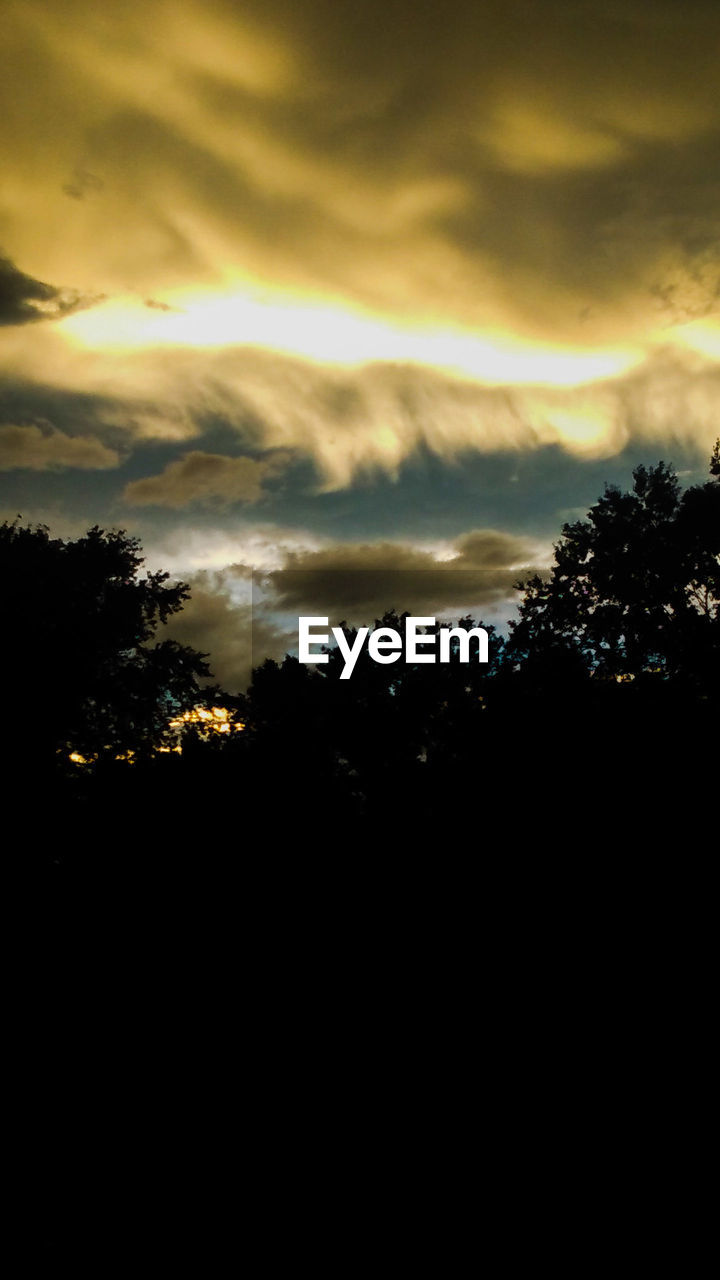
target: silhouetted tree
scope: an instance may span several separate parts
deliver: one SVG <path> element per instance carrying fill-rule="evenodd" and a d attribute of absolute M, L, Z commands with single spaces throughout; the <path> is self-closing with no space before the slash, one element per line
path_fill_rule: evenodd
<path fill-rule="evenodd" d="M 349 679 L 340 678 L 346 661 L 339 646 L 325 647 L 328 662 L 311 668 L 288 656 L 281 665 L 269 660 L 254 670 L 245 710 L 247 730 L 238 746 L 244 753 L 243 765 L 252 776 L 251 792 L 257 800 L 264 784 L 271 789 L 281 786 L 284 798 L 291 796 L 294 816 L 302 805 L 324 813 L 334 806 L 336 812 L 377 817 L 382 811 L 419 812 L 424 802 L 422 787 L 427 782 L 428 764 L 447 759 L 452 770 L 459 754 L 475 751 L 482 736 L 485 701 L 482 691 L 493 682 L 503 643 L 489 626 L 489 663 L 459 662 L 459 644 L 453 640 L 450 663 L 419 664 L 405 657 L 405 643 L 394 662 L 381 664 L 369 657 L 368 635 Z M 404 639 L 408 614 L 390 610 L 375 622 L 373 630 L 390 628 Z M 342 623 L 346 643 L 352 648 L 358 632 Z M 467 616 L 458 626 L 470 631 L 476 624 Z"/>
<path fill-rule="evenodd" d="M 148 752 L 171 739 L 170 717 L 202 699 L 198 680 L 211 674 L 201 653 L 170 640 L 155 641 L 156 628 L 181 608 L 190 591 L 184 583 L 169 585 L 167 572 L 141 574 L 140 542 L 123 531 L 105 531 L 96 526 L 76 541 L 52 539 L 46 526 L 23 527 L 17 522 L 0 525 L 0 590 L 4 613 L 0 637 L 4 721 L 3 752 L 6 764 L 31 760 L 35 766 L 66 760 L 73 751 L 89 759 Z"/>
<path fill-rule="evenodd" d="M 600 676 L 637 678 L 660 675 L 703 685 L 716 680 L 720 657 L 720 561 L 720 442 L 716 444 L 711 461 L 711 481 L 681 493 L 674 470 L 664 464 L 636 468 L 632 493 L 608 485 L 602 498 L 590 509 L 587 520 L 564 524 L 550 578 L 535 576 L 525 583 L 519 621 L 511 624 L 510 656 L 528 673 L 548 672 L 553 682 L 592 673 Z"/>

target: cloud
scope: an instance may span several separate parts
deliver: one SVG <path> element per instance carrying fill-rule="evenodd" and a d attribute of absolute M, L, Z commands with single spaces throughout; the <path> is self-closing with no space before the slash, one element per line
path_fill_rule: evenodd
<path fill-rule="evenodd" d="M 71 436 L 48 425 L 43 427 L 37 426 L 2 425 L 0 429 L 0 470 L 27 469 L 41 471 L 63 468 L 73 468 L 85 470 L 102 470 L 118 467 L 120 459 L 118 453 L 93 436 Z"/>
<path fill-rule="evenodd" d="M 146 560 L 156 569 L 191 577 L 195 580 L 209 581 L 228 565 L 233 566 L 233 582 L 244 573 L 248 580 L 253 569 L 260 571 L 281 567 L 288 553 L 298 549 L 307 550 L 317 548 L 323 540 L 304 530 L 266 522 L 255 524 L 233 514 L 217 524 L 208 526 L 206 522 L 196 526 L 183 515 L 174 522 L 164 523 L 161 531 L 156 530 L 144 544 Z"/>
<path fill-rule="evenodd" d="M 38 279 L 5 262 L 0 277 L 0 321 L 16 326 L 4 348 L 3 374 L 116 400 L 113 423 L 139 438 L 187 441 L 200 435 L 209 414 L 221 418 L 255 449 L 290 448 L 313 458 L 325 488 L 349 486 L 379 470 L 396 477 L 407 459 L 423 448 L 452 463 L 469 451 L 528 450 L 556 443 L 581 457 L 606 456 L 649 434 L 639 415 L 648 402 L 656 438 L 694 439 L 703 455 L 712 439 L 707 405 L 719 406 L 708 361 L 694 370 L 680 352 L 686 322 L 710 322 L 720 306 L 720 100 L 717 94 L 718 5 L 495 0 L 417 6 L 410 0 L 366 0 L 360 7 L 320 0 L 249 0 L 241 6 L 222 0 L 158 0 L 151 11 L 138 0 L 100 9 L 89 0 L 17 0 L 5 26 L 4 82 L 16 110 L 0 117 L 5 179 L 0 204 L 3 243 Z M 133 352 L 109 338 L 85 349 L 61 318 L 99 293 L 136 299 L 127 329 L 193 322 L 192 298 L 229 298 L 228 319 L 249 293 L 325 307 L 345 320 L 359 307 L 384 324 L 504 341 L 522 336 L 554 375 L 551 345 L 630 348 L 638 372 L 572 388 L 536 385 L 502 361 L 476 378 L 447 378 L 439 368 L 399 360 L 341 369 L 260 349 L 266 337 L 201 351 L 160 336 Z M 262 478 L 221 464 L 208 490 L 187 456 L 127 490 L 130 502 L 253 501 Z M 673 384 L 674 423 L 658 404 L 668 378 Z M 669 373 L 655 359 L 664 331 Z M 40 281 L 71 278 L 73 293 Z M 99 307 L 88 328 L 102 334 Z M 52 315 L 61 325 L 29 325 Z"/>
<path fill-rule="evenodd" d="M 234 601 L 215 574 L 198 573 L 187 578 L 192 593 L 181 612 L 170 619 L 160 638 L 170 638 L 209 654 L 212 681 L 232 693 L 243 691 L 248 687 L 253 666 L 259 665 L 267 656 L 280 661 L 298 636 L 273 624 L 272 620 L 253 613 L 251 605 Z"/>
<path fill-rule="evenodd" d="M 498 531 L 485 529 L 466 532 L 449 547 L 444 561 L 430 550 L 401 543 L 333 543 L 319 549 L 285 549 L 282 568 L 261 572 L 240 561 L 215 570 L 204 570 L 182 575 L 192 591 L 183 609 L 169 621 L 162 634 L 207 653 L 214 680 L 231 692 L 247 689 L 253 666 L 259 666 L 267 656 L 277 661 L 297 647 L 297 616 L 311 614 L 331 617 L 331 626 L 341 621 L 366 625 L 391 608 L 423 614 L 476 611 L 503 604 L 512 611 L 515 581 L 529 574 L 535 548 L 526 541 Z"/>
<path fill-rule="evenodd" d="M 83 431 L 121 433 L 130 441 L 160 440 L 183 451 L 162 474 L 133 481 L 125 496 L 134 505 L 182 506 L 193 501 L 258 501 L 270 457 L 241 461 L 223 438 L 223 451 L 203 450 L 187 455 L 188 445 L 216 423 L 237 440 L 237 451 L 278 457 L 291 455 L 313 461 L 321 490 L 330 491 L 365 484 L 379 474 L 401 479 L 405 463 L 426 452 L 454 467 L 470 454 L 529 453 L 554 445 L 581 459 L 612 457 L 635 441 L 663 448 L 677 442 L 706 458 L 715 440 L 720 403 L 720 361 L 709 344 L 710 330 L 705 322 L 701 333 L 684 328 L 685 346 L 658 343 L 636 367 L 617 377 L 568 387 L 514 384 L 484 385 L 420 366 L 375 363 L 356 368 L 332 367 L 252 349 L 156 350 L 117 353 L 65 347 L 54 329 L 39 331 L 31 359 L 22 363 L 23 382 L 13 399 L 26 413 L 33 405 L 32 375 L 42 379 L 41 414 L 83 391 Z M 720 357 L 720 328 L 714 340 Z"/>
<path fill-rule="evenodd" d="M 84 298 L 78 291 L 54 287 L 23 273 L 8 259 L 0 257 L 0 326 L 17 326 L 43 320 L 57 320 L 97 300 Z"/>
<path fill-rule="evenodd" d="M 473 530 L 454 541 L 449 559 L 441 560 L 429 550 L 401 543 L 336 543 L 319 550 L 290 553 L 281 569 L 269 572 L 263 580 L 273 590 L 272 606 L 280 612 L 331 617 L 331 625 L 341 620 L 367 623 L 391 609 L 419 614 L 432 614 L 453 609 L 479 609 L 512 599 L 516 582 L 532 573 L 533 550 L 525 540 L 494 530 Z"/>
<path fill-rule="evenodd" d="M 653 306 L 648 287 L 665 272 L 665 254 L 692 234 L 699 215 L 717 237 L 716 160 L 720 122 L 716 52 L 720 21 L 717 6 L 609 5 L 457 0 L 438 6 L 368 0 L 359 8 L 317 0 L 258 0 L 242 5 L 157 2 L 151 15 L 139 0 L 99 14 L 90 0 L 67 0 L 61 13 L 40 0 L 19 0 L 8 22 L 5 76 L 18 111 L 1 126 L 11 181 L 3 212 L 9 236 L 49 277 L 71 269 L 83 287 L 140 289 L 145 297 L 189 280 L 210 285 L 234 273 L 327 296 L 351 298 L 383 313 L 481 325 L 515 322 L 528 331 L 562 330 L 571 339 L 578 311 L 592 302 L 597 329 L 645 321 Z M 39 111 L 34 90 L 42 82 L 44 110 Z"/>
<path fill-rule="evenodd" d="M 247 457 L 230 457 L 196 450 L 185 454 L 181 459 L 170 463 L 161 474 L 142 478 L 127 484 L 123 494 L 125 500 L 134 505 L 152 505 L 176 508 L 184 507 L 194 503 L 216 503 L 227 504 L 236 502 L 255 503 L 262 497 L 263 481 L 279 472 L 286 459 L 277 455 L 267 459 L 257 460 Z"/>

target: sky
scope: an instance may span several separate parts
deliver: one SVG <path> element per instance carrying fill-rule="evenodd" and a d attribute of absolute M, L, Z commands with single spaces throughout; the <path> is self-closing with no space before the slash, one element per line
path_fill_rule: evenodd
<path fill-rule="evenodd" d="M 422 612 L 424 581 L 434 608 L 461 611 L 503 627 L 515 611 L 517 581 L 549 563 L 564 521 L 581 518 L 609 481 L 628 488 L 637 463 L 671 462 L 685 483 L 703 481 L 720 419 L 720 12 L 716 0 L 442 0 L 201 0 L 5 0 L 0 76 L 0 518 L 46 523 L 54 536 L 77 537 L 94 523 L 140 536 L 149 568 L 164 568 L 193 587 L 173 634 L 209 653 L 215 674 L 227 688 L 245 687 L 250 669 L 251 572 L 255 581 L 255 647 L 279 657 L 292 643 L 292 610 L 369 623 L 389 607 Z"/>

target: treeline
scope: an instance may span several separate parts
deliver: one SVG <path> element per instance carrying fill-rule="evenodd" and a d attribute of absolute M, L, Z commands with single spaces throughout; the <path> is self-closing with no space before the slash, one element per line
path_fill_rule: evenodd
<path fill-rule="evenodd" d="M 490 625 L 488 664 L 460 662 L 456 642 L 448 664 L 376 663 L 364 647 L 350 680 L 340 680 L 342 656 L 332 648 L 327 664 L 311 668 L 291 657 L 258 666 L 243 697 L 201 688 L 206 656 L 172 642 L 154 643 L 156 626 L 182 607 L 188 591 L 159 573 L 141 579 L 138 541 L 96 529 L 74 543 L 52 540 L 48 530 L 6 525 L 0 530 L 0 566 L 7 609 L 2 638 L 7 687 L 3 763 L 5 779 L 33 778 L 47 798 L 36 841 L 40 858 L 98 866 L 170 861 L 175 868 L 226 859 L 256 859 L 272 851 L 419 851 L 423 849 L 579 851 L 600 846 L 657 849 L 658 842 L 702 842 L 717 819 L 717 732 L 720 695 L 720 441 L 711 456 L 709 481 L 681 492 L 676 474 L 664 464 L 636 468 L 631 492 L 608 487 L 584 520 L 564 525 L 549 575 L 524 581 L 518 618 L 505 639 Z M 202 704 L 224 706 L 242 729 L 208 734 L 206 720 L 187 720 L 180 754 L 173 750 L 169 719 Z M 406 615 L 390 610 L 374 624 L 402 631 Z M 72 754 L 92 762 L 83 768 L 69 761 Z M 484 626 L 468 616 L 460 626 Z"/>

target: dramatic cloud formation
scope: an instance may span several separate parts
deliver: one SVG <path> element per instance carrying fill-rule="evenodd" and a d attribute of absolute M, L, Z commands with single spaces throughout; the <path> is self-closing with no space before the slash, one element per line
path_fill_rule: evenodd
<path fill-rule="evenodd" d="M 708 255 L 717 244 L 718 219 L 713 176 L 720 111 L 716 89 L 720 15 L 713 4 L 613 6 L 530 0 L 451 0 L 440 7 L 371 0 L 359 7 L 340 0 L 257 0 L 242 7 L 220 3 L 128 3 L 100 10 L 88 0 L 20 0 L 7 23 L 9 110 L 4 131 L 11 179 L 5 205 L 8 244 L 49 279 L 68 272 L 92 290 L 166 288 L 252 276 L 268 285 L 357 301 L 380 313 L 447 320 L 474 328 L 506 321 L 538 335 L 552 326 L 572 340 L 580 312 L 590 333 L 647 324 L 653 289 L 674 272 L 679 286 L 713 298 L 718 279 Z M 54 245 L 22 216 L 47 200 L 47 219 L 65 219 Z"/>
<path fill-rule="evenodd" d="M 709 0 L 452 0 L 432 5 L 403 0 L 160 0 L 99 5 L 87 0 L 13 0 L 3 25 L 0 226 L 0 422 L 2 509 L 53 513 L 69 528 L 93 508 L 163 545 L 191 545 L 212 558 L 251 508 L 258 540 L 288 528 L 355 580 L 357 546 L 366 548 L 366 569 L 393 571 L 392 555 L 414 573 L 437 572 L 416 548 L 421 523 L 429 545 L 473 526 L 531 534 L 529 548 L 611 477 L 627 483 L 634 462 L 664 457 L 692 471 L 706 466 L 720 414 L 720 7 Z M 455 572 L 484 574 L 488 600 L 507 590 L 513 559 L 471 565 L 457 544 Z M 372 586 L 356 606 L 382 607 Z M 324 565 L 311 560 L 296 570 L 318 574 Z"/>
<path fill-rule="evenodd" d="M 42 367 L 43 388 L 71 396 L 80 390 L 99 404 L 92 431 L 121 428 L 129 440 L 199 441 L 210 422 L 222 421 L 233 432 L 241 449 L 290 451 L 312 458 L 323 488 L 349 487 L 358 477 L 380 471 L 393 475 L 421 448 L 451 463 L 468 452 L 525 451 L 558 445 L 579 458 L 609 457 L 634 440 L 681 443 L 696 450 L 699 460 L 709 455 L 716 433 L 720 363 L 712 358 L 711 333 L 704 329 L 705 351 L 697 331 L 694 349 L 660 348 L 637 368 L 615 378 L 572 386 L 535 383 L 489 386 L 420 366 L 376 362 L 354 369 L 335 368 L 255 350 L 153 351 L 117 355 L 57 350 L 55 333 L 36 345 L 32 363 L 17 361 L 26 381 Z M 181 457 L 167 478 L 148 477 L 148 489 L 127 490 L 131 502 L 155 500 L 187 473 Z M 216 491 L 225 500 L 232 500 L 232 487 Z M 184 502 L 191 490 L 183 484 Z"/>
<path fill-rule="evenodd" d="M 0 207 L 0 226 L 22 272 L 10 267 L 4 312 L 10 324 L 77 309 L 78 299 L 35 279 L 73 279 L 83 294 L 108 294 L 107 305 L 65 323 L 56 349 L 13 347 L 7 358 L 34 380 L 64 376 L 88 392 L 103 384 L 121 398 L 152 400 L 158 427 L 167 419 L 162 406 L 185 393 L 196 407 L 213 383 L 217 363 L 209 352 L 182 372 L 189 348 L 253 348 L 348 366 L 383 360 L 428 371 L 449 368 L 482 387 L 587 386 L 638 367 L 658 349 L 701 342 L 706 360 L 719 358 L 720 228 L 715 174 L 720 137 L 717 85 L 720 13 L 710 4 L 608 4 L 454 0 L 437 7 L 371 0 L 359 8 L 339 0 L 264 0 L 238 7 L 223 3 L 129 3 L 101 10 L 87 0 L 19 0 L 7 25 L 6 81 L 11 109 L 0 121 L 9 182 Z M 391 467 L 414 446 L 393 421 L 380 428 L 367 405 L 343 431 L 337 450 L 304 423 L 292 443 L 307 446 L 334 483 L 349 483 L 358 463 Z M 635 427 L 584 406 L 596 393 L 571 394 L 556 423 L 528 392 L 513 420 L 570 448 L 590 438 L 605 452 L 617 450 Z M 277 400 L 263 391 L 258 407 L 272 434 L 288 400 L 280 388 Z M 492 447 L 504 428 L 480 423 L 479 447 Z M 219 373 L 225 400 L 238 391 L 227 360 Z M 450 447 L 465 447 L 465 428 L 440 426 Z"/>

